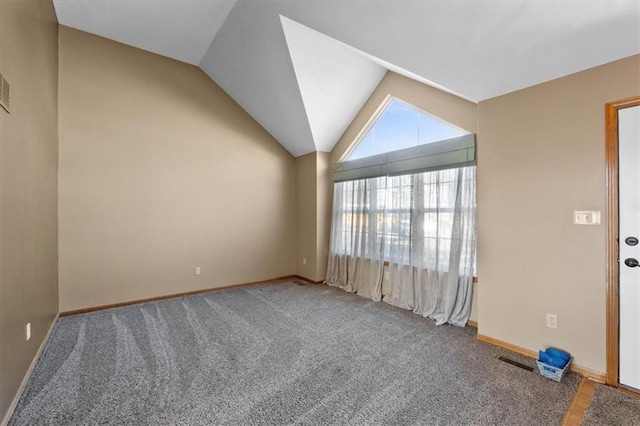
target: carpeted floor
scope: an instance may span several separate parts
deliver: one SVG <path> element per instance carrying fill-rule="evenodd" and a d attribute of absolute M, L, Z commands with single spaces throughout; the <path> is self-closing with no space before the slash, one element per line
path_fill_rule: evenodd
<path fill-rule="evenodd" d="M 284 282 L 227 290 L 63 318 L 59 320 L 11 420 L 10 425 L 66 425 L 133 424 L 137 425 L 294 424 L 559 425 L 576 391 L 581 376 L 569 373 L 560 384 L 496 359 L 496 355 L 507 355 L 533 366 L 534 361 L 475 340 L 475 329 L 436 325 L 419 315 L 322 285 L 300 285 Z"/>
<path fill-rule="evenodd" d="M 593 398 L 583 417 L 582 425 L 587 426 L 609 426 L 613 425 L 620 426 L 635 426 L 640 425 L 640 397 L 636 397 L 615 389 L 606 386 L 598 385 L 593 396 Z"/>

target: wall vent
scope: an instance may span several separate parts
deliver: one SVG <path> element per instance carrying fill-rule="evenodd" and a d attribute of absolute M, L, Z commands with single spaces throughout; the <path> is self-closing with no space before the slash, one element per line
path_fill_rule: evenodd
<path fill-rule="evenodd" d="M 510 364 L 528 371 L 533 372 L 534 368 L 532 367 L 506 357 L 502 356 L 501 356 L 496 357 L 500 360 Z"/>
<path fill-rule="evenodd" d="M 0 105 L 8 112 L 10 112 L 10 87 L 9 83 L 1 73 L 0 76 Z"/>

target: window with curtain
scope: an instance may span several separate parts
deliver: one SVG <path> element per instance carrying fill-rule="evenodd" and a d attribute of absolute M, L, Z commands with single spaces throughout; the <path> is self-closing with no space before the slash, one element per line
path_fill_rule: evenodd
<path fill-rule="evenodd" d="M 334 218 L 338 232 L 335 243 L 336 253 L 343 255 L 355 252 L 354 244 L 361 240 L 358 234 L 363 233 L 362 237 L 365 249 L 364 256 L 369 258 L 378 245 L 382 247 L 384 260 L 416 265 L 421 264 L 425 250 L 435 252 L 438 247 L 445 249 L 438 259 L 428 258 L 429 268 L 436 270 L 448 270 L 448 254 L 451 247 L 458 179 L 462 179 L 461 189 L 475 187 L 475 172 L 471 170 L 453 169 L 447 170 L 400 176 L 367 179 L 363 182 L 355 181 L 336 182 L 336 193 L 343 193 L 342 204 L 335 206 Z M 473 214 L 475 209 L 474 201 L 470 197 L 460 201 L 460 214 Z M 474 253 L 470 253 L 469 246 L 465 245 L 462 255 L 464 265 L 468 259 L 474 261 Z"/>
<path fill-rule="evenodd" d="M 335 182 L 331 241 L 326 283 L 375 300 L 382 300 L 381 288 L 385 261 L 389 264 L 388 272 L 389 290 L 383 301 L 435 319 L 438 324 L 449 323 L 465 326 L 470 312 L 472 282 L 474 273 L 476 240 L 475 223 L 475 154 L 471 160 L 466 152 L 464 165 L 454 156 L 442 156 L 441 153 L 461 149 L 458 138 L 454 144 L 435 140 L 447 149 L 428 152 L 419 147 L 396 151 L 402 155 L 380 157 L 381 167 L 371 172 L 370 160 L 366 168 L 359 168 L 358 175 L 364 170 L 374 176 Z M 411 159 L 407 172 L 394 175 L 384 174 L 385 165 L 396 158 Z M 420 156 L 426 157 L 420 171 L 415 173 L 416 159 Z M 353 170 L 351 163 L 338 164 L 337 171 Z M 363 160 L 359 159 L 352 164 L 361 164 Z"/>

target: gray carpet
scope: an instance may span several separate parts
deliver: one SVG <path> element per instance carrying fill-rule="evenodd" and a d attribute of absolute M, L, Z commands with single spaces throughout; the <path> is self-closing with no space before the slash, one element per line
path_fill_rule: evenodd
<path fill-rule="evenodd" d="M 583 416 L 582 425 L 587 426 L 607 426 L 640 425 L 640 397 L 636 397 L 615 389 L 606 386 L 598 385 L 596 389 L 590 405 Z"/>
<path fill-rule="evenodd" d="M 407 311 L 321 285 L 300 286 L 289 281 L 234 289 L 62 318 L 58 322 L 12 418 L 10 425 L 93 425 L 98 424 L 169 425 L 250 424 L 306 424 L 559 425 L 575 393 L 581 377 L 570 373 L 559 384 L 496 359 L 496 355 L 507 355 L 533 366 L 534 361 L 475 340 L 475 329 L 433 325 L 432 321 Z"/>

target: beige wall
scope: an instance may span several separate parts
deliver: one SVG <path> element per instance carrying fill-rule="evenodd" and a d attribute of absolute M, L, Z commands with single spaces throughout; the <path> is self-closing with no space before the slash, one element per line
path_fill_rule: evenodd
<path fill-rule="evenodd" d="M 50 1 L 0 0 L 0 71 L 11 84 L 11 114 L 0 108 L 0 378 L 0 419 L 4 416 L 28 367 L 45 336 L 58 308 L 57 279 L 57 179 L 58 157 L 57 104 L 58 61 L 57 24 L 53 6 Z M 25 341 L 25 326 L 28 321 L 32 327 L 32 338 Z"/>
<path fill-rule="evenodd" d="M 295 259 L 296 265 L 295 270 L 297 275 L 311 280 L 315 280 L 318 261 L 317 258 L 317 236 L 316 232 L 317 224 L 317 211 L 316 207 L 317 187 L 317 175 L 316 171 L 317 163 L 317 156 L 315 152 L 296 158 L 296 204 L 295 208 L 296 220 L 296 252 Z"/>
<path fill-rule="evenodd" d="M 480 103 L 480 136 L 478 164 L 478 272 L 481 289 L 479 296 L 479 333 L 533 350 L 555 344 L 573 353 L 577 364 L 599 372 L 605 372 L 605 226 L 572 226 L 572 211 L 579 210 L 605 210 L 605 180 L 604 103 L 640 94 L 640 56 L 635 56 Z M 558 317 L 558 330 L 546 328 L 545 313 L 555 313 Z"/>
<path fill-rule="evenodd" d="M 403 100 L 423 110 L 472 133 L 477 133 L 478 113 L 476 104 L 429 86 L 425 85 L 392 72 L 387 73 L 337 143 L 331 153 L 331 164 L 337 163 L 351 146 L 387 97 L 391 95 Z"/>
<path fill-rule="evenodd" d="M 72 29 L 60 27 L 60 156 L 59 195 L 60 307 L 62 311 L 284 276 L 294 273 L 295 227 L 295 159 L 198 68 Z M 202 275 L 194 276 L 195 266 L 201 266 Z"/>
<path fill-rule="evenodd" d="M 317 265 L 316 280 L 324 280 L 326 276 L 330 237 L 333 190 L 333 185 L 332 178 L 333 168 L 331 162 L 331 153 L 318 153 L 317 154 L 317 164 L 316 168 L 317 174 L 317 196 L 316 200 L 317 206 Z"/>
<path fill-rule="evenodd" d="M 323 281 L 326 274 L 329 241 L 332 188 L 330 172 L 331 168 L 330 159 L 330 153 L 315 152 L 296 158 L 296 274 L 313 281 Z"/>
<path fill-rule="evenodd" d="M 478 303 L 478 298 L 479 290 L 478 283 L 474 283 L 473 286 L 472 301 L 471 310 L 469 318 L 469 321 L 472 321 L 476 323 L 478 322 L 478 308 L 479 310 Z"/>
<path fill-rule="evenodd" d="M 423 110 L 472 133 L 478 133 L 478 105 L 432 87 L 425 85 L 392 72 L 388 72 L 344 133 L 331 153 L 331 167 L 342 158 L 355 142 L 362 131 L 368 124 L 389 95 L 399 98 Z M 477 301 L 479 286 L 474 284 L 471 320 L 477 321 L 479 308 Z M 328 204 L 331 206 L 332 188 L 332 170 L 328 170 L 331 191 L 325 191 L 325 200 L 328 196 Z M 326 219 L 326 215 L 330 215 L 331 207 L 325 211 L 325 221 L 331 222 Z M 482 145 L 479 139 L 477 144 Z"/>

